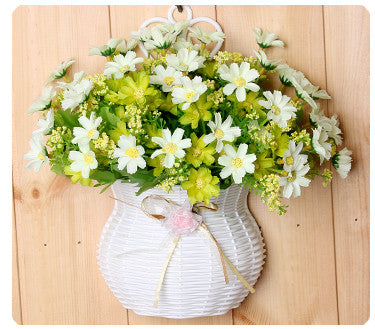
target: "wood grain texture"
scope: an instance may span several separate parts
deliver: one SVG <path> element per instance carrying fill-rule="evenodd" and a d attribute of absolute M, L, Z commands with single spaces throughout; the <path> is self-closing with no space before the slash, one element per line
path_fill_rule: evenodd
<path fill-rule="evenodd" d="M 287 45 L 286 49 L 271 49 L 266 52 L 273 58 L 283 58 L 292 66 L 304 72 L 313 83 L 327 89 L 334 99 L 321 105 L 328 114 L 338 113 L 346 144 L 353 152 L 354 161 L 353 170 L 347 179 L 343 181 L 337 174 L 331 186 L 323 188 L 319 179 L 302 191 L 302 197 L 290 201 L 287 216 L 279 217 L 271 214 L 258 196 L 250 195 L 249 205 L 263 232 L 267 249 L 267 258 L 263 273 L 256 287 L 256 293 L 248 297 L 239 308 L 222 316 L 182 320 L 176 320 L 139 316 L 124 309 L 105 284 L 96 262 L 96 250 L 102 228 L 113 207 L 113 201 L 108 198 L 110 191 L 101 196 L 98 190 L 71 184 L 69 179 L 55 175 L 46 166 L 37 174 L 26 170 L 23 156 L 29 148 L 28 141 L 36 125 L 37 115 L 29 116 L 25 113 L 33 100 L 39 96 L 45 79 L 59 62 L 71 57 L 77 60 L 72 72 L 83 70 L 89 73 L 95 73 L 103 70 L 105 59 L 99 56 L 87 56 L 90 46 L 104 44 L 111 37 L 125 38 L 145 20 L 154 16 L 166 17 L 169 6 L 21 6 L 13 13 L 13 183 L 15 208 L 13 250 L 13 317 L 24 324 L 227 324 L 363 324 L 369 316 L 369 52 L 369 15 L 363 7 L 353 6 L 192 6 L 194 16 L 206 16 L 217 19 L 227 36 L 223 49 L 250 55 L 256 46 L 251 29 L 257 26 L 276 32 Z M 360 81 L 360 87 L 353 92 L 353 81 Z M 177 14 L 175 18 L 179 20 L 183 15 Z M 201 27 L 213 29 L 204 23 Z"/>
<path fill-rule="evenodd" d="M 13 133 L 13 160 L 14 190 L 16 217 L 23 324 L 127 324 L 126 311 L 116 303 L 114 298 L 105 285 L 96 263 L 96 246 L 103 226 L 113 206 L 113 201 L 103 196 L 99 196 L 99 190 L 72 185 L 69 179 L 53 174 L 46 165 L 38 174 L 27 171 L 23 157 L 29 148 L 28 141 L 36 124 L 37 115 L 30 116 L 26 114 L 29 106 L 40 93 L 46 78 L 58 63 L 72 56 L 78 61 L 72 68 L 74 73 L 79 68 L 91 73 L 103 69 L 98 57 L 88 57 L 89 46 L 105 42 L 109 37 L 108 6 L 22 6 L 17 8 L 13 15 Z"/>
<path fill-rule="evenodd" d="M 267 248 L 266 264 L 261 278 L 256 287 L 256 293 L 248 297 L 239 308 L 233 311 L 235 324 L 334 324 L 338 322 L 337 311 L 333 227 L 330 186 L 324 188 L 318 178 L 308 189 L 303 189 L 301 197 L 290 200 L 287 214 L 281 217 L 271 214 L 256 195 L 250 194 L 250 209 L 261 227 Z M 318 6 L 274 6 L 270 7 L 260 6 L 217 6 L 218 22 L 223 26 L 227 37 L 224 48 L 229 51 L 239 51 L 247 55 L 252 55 L 252 49 L 258 48 L 250 29 L 259 26 L 270 31 L 276 31 L 287 45 L 285 49 L 271 49 L 267 51 L 271 58 L 283 58 L 289 65 L 304 72 L 311 81 L 325 89 L 325 60 L 324 47 L 316 46 L 324 44 L 322 8 Z M 277 89 L 281 83 L 272 86 Z"/>
<path fill-rule="evenodd" d="M 324 21 L 326 41 L 327 84 L 333 100 L 329 102 L 329 114 L 338 113 L 344 136 L 345 145 L 353 151 L 353 168 L 347 179 L 343 180 L 336 174 L 332 185 L 333 189 L 333 205 L 336 251 L 339 320 L 340 324 L 363 324 L 369 319 L 369 310 L 370 290 L 369 283 L 370 267 L 369 242 L 370 216 L 369 212 L 370 142 L 370 94 L 369 83 L 370 67 L 369 12 L 362 6 L 324 6 Z"/>

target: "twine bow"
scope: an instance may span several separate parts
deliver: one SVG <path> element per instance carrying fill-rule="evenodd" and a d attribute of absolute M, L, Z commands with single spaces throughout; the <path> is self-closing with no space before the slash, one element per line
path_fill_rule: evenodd
<path fill-rule="evenodd" d="M 140 207 L 116 198 L 109 196 L 113 199 L 128 205 L 139 209 L 149 217 L 158 220 L 168 227 L 175 236 L 162 269 L 159 279 L 155 294 L 154 307 L 157 307 L 162 286 L 168 266 L 180 239 L 181 235 L 190 233 L 197 229 L 205 234 L 208 238 L 212 240 L 216 246 L 219 253 L 224 276 L 226 284 L 229 283 L 227 270 L 225 264 L 225 262 L 243 285 L 248 289 L 250 293 L 255 293 L 254 289 L 225 255 L 222 250 L 219 244 L 208 228 L 199 212 L 203 210 L 218 211 L 218 206 L 213 203 L 206 205 L 202 203 L 197 203 L 191 206 L 188 202 L 181 206 L 170 200 L 159 195 L 150 195 L 143 199 Z"/>

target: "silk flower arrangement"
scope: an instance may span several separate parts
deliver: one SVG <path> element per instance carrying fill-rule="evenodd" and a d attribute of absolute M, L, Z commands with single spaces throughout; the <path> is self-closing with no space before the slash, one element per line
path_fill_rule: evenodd
<path fill-rule="evenodd" d="M 327 117 L 320 108 L 319 99 L 331 99 L 327 92 L 312 84 L 303 73 L 278 60 L 268 58 L 266 52 L 269 47 L 285 47 L 275 34 L 257 28 L 253 30 L 259 49 L 248 57 L 236 52 L 221 51 L 211 57 L 207 44 L 223 41 L 225 36 L 221 31 L 210 33 L 198 27 L 192 28 L 188 20 L 175 23 L 166 23 L 132 32 L 132 40 L 110 39 L 106 45 L 92 48 L 89 55 L 101 55 L 107 59 L 103 73 L 88 76 L 82 71 L 74 74 L 73 81 L 66 77 L 75 60 L 68 60 L 59 65 L 48 78 L 41 96 L 29 107 L 29 113 L 42 112 L 30 142 L 31 149 L 25 156 L 28 168 L 38 172 L 42 164 L 50 164 L 51 170 L 85 186 L 112 186 L 117 201 L 114 211 L 103 232 L 99 254 L 99 264 L 108 285 L 124 306 L 142 314 L 180 318 L 221 314 L 238 306 L 256 281 L 262 268 L 264 253 L 262 238 L 259 229 L 247 208 L 246 201 L 248 190 L 255 191 L 271 210 L 281 214 L 287 212 L 281 198 L 300 197 L 302 187 L 307 187 L 316 176 L 321 177 L 324 186 L 332 179 L 332 171 L 320 167 L 330 160 L 341 177 L 345 178 L 351 167 L 351 152 L 342 145 L 342 136 L 337 116 Z M 210 291 L 196 292 L 193 285 L 183 283 L 187 275 L 195 275 L 203 288 L 207 286 L 207 273 L 218 282 Z M 280 83 L 278 90 L 266 90 L 263 83 L 276 74 Z M 147 51 L 147 58 L 138 57 L 134 50 L 141 43 Z M 137 290 L 141 285 L 133 276 L 150 283 L 146 293 Z M 204 266 L 208 259 L 210 264 L 205 275 L 200 275 L 195 267 Z M 222 227 L 224 223 L 233 236 L 229 242 Z M 209 258 L 194 256 L 194 247 Z M 240 240 L 245 238 L 243 255 L 235 250 L 241 249 Z M 154 266 L 153 274 L 144 273 L 148 266 Z M 282 93 L 294 89 L 294 98 Z M 203 242 L 199 234 L 204 234 L 210 243 Z"/>

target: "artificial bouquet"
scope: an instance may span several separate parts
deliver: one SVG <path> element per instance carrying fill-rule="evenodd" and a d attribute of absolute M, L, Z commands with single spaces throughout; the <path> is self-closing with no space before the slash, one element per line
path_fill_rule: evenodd
<path fill-rule="evenodd" d="M 302 187 L 307 187 L 313 178 L 321 176 L 325 185 L 333 176 L 329 169 L 320 170 L 321 164 L 330 160 L 342 178 L 346 177 L 351 167 L 351 153 L 347 148 L 337 149 L 343 144 L 337 116 L 325 117 L 317 100 L 330 98 L 326 91 L 312 84 L 303 74 L 278 60 L 268 58 L 265 51 L 270 47 L 285 47 L 275 34 L 255 28 L 253 33 L 260 48 L 248 57 L 236 52 L 221 51 L 211 58 L 207 45 L 224 39 L 225 35 L 220 32 L 209 33 L 199 28 L 190 28 L 188 20 L 176 23 L 167 23 L 133 32 L 131 40 L 110 39 L 106 45 L 92 48 L 89 55 L 101 55 L 107 59 L 104 72 L 93 75 L 77 72 L 71 81 L 67 76 L 67 70 L 76 61 L 68 60 L 58 66 L 45 82 L 49 85 L 29 109 L 30 114 L 41 110 L 43 117 L 38 122 L 38 129 L 32 133 L 31 149 L 25 156 L 28 168 L 38 171 L 43 163 L 49 163 L 53 172 L 71 177 L 72 182 L 88 186 L 111 185 L 117 180 L 139 184 L 138 194 L 150 188 L 158 187 L 169 191 L 177 185 L 186 190 L 191 203 L 207 202 L 233 183 L 243 185 L 258 192 L 270 209 L 282 215 L 286 210 L 280 199 L 300 196 Z M 263 83 L 276 74 L 281 82 L 278 89 L 266 90 Z M 147 58 L 138 57 L 134 50 L 141 43 L 148 51 Z M 282 93 L 287 90 L 296 92 L 294 98 Z"/>

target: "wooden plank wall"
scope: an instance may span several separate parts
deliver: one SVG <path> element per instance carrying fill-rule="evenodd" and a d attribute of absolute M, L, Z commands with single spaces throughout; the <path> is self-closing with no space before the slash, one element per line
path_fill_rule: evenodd
<path fill-rule="evenodd" d="M 269 51 L 270 56 L 283 58 L 292 66 L 303 71 L 315 83 L 328 90 L 334 100 L 321 104 L 328 114 L 338 113 L 345 138 L 345 143 L 354 153 L 353 171 L 347 180 L 343 180 L 335 174 L 333 183 L 324 189 L 317 179 L 297 200 L 290 200 L 287 216 L 279 217 L 271 214 L 255 195 L 249 195 L 249 205 L 262 230 L 267 246 L 267 261 L 262 276 L 256 286 L 256 293 L 248 297 L 239 308 L 222 316 L 184 320 L 174 320 L 139 316 L 122 308 L 106 286 L 96 264 L 96 246 L 103 226 L 113 207 L 113 202 L 107 197 L 111 191 L 99 196 L 99 190 L 72 185 L 67 178 L 57 176 L 45 168 L 37 175 L 26 170 L 23 156 L 29 148 L 28 141 L 38 118 L 26 114 L 29 105 L 39 95 L 45 79 L 58 62 L 73 56 L 78 61 L 74 69 L 94 73 L 103 69 L 105 58 L 87 56 L 90 46 L 103 44 L 111 37 L 128 37 L 130 31 L 135 30 L 145 19 L 155 16 L 166 16 L 169 6 L 19 6 L 13 14 L 13 186 L 14 208 L 13 245 L 13 317 L 17 323 L 30 324 L 358 324 L 366 322 L 369 314 L 369 13 L 361 6 L 192 6 L 194 16 L 210 16 L 220 23 L 227 36 L 223 49 L 251 54 L 255 44 L 251 29 L 256 26 L 278 33 L 288 47 Z M 177 13 L 176 20 L 185 15 Z"/>

